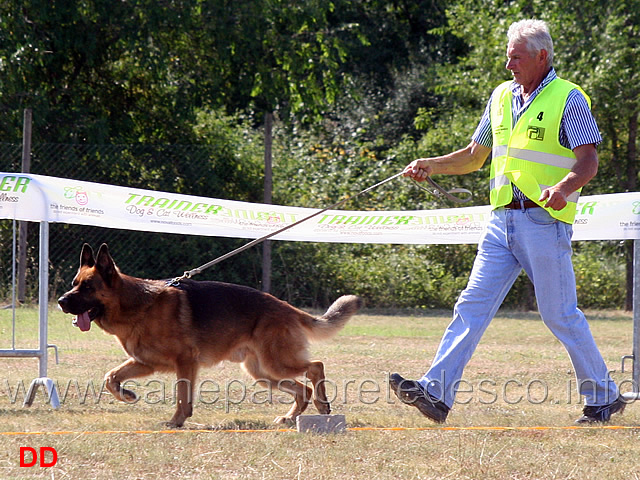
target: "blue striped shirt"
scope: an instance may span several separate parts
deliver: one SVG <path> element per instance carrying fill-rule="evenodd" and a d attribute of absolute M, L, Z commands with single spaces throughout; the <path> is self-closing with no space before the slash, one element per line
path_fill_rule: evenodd
<path fill-rule="evenodd" d="M 560 126 L 559 141 L 561 145 L 572 150 L 581 145 L 590 144 L 598 145 L 602 140 L 597 124 L 591 112 L 586 99 L 579 90 L 573 89 L 568 96 Z M 512 96 L 512 117 L 514 125 L 527 109 L 536 96 L 553 80 L 557 78 L 556 71 L 552 67 L 550 71 L 535 91 L 525 102 L 521 94 L 521 86 L 514 81 L 511 86 Z M 493 140 L 490 114 L 491 102 L 490 98 L 480 121 L 472 137 L 473 141 L 489 148 L 493 147 Z M 514 199 L 526 199 L 523 193 L 514 186 Z"/>

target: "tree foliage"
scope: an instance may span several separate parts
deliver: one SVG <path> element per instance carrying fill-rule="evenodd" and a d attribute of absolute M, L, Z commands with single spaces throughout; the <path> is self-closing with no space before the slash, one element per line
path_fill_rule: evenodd
<path fill-rule="evenodd" d="M 551 3 L 540 0 L 479 1 L 393 0 L 181 0 L 121 2 L 110 1 L 6 0 L 0 3 L 0 135 L 3 142 L 20 143 L 23 108 L 34 109 L 34 144 L 118 145 L 118 156 L 106 156 L 95 150 L 66 150 L 59 160 L 76 162 L 77 171 L 91 165 L 93 180 L 259 202 L 262 188 L 262 115 L 276 112 L 274 201 L 308 207 L 323 207 L 394 174 L 416 157 L 446 153 L 467 144 L 493 87 L 510 76 L 504 67 L 507 27 L 517 19 L 536 17 L 549 21 L 555 44 L 558 75 L 582 85 L 591 97 L 604 140 L 600 148 L 600 175 L 586 187 L 585 194 L 637 190 L 638 177 L 637 146 L 640 0 L 594 0 L 588 5 L 562 0 Z M 474 254 L 474 246 L 325 245 L 277 243 L 274 255 L 276 294 L 321 304 L 342 292 L 363 293 L 376 305 L 446 307 L 464 285 Z M 413 209 L 445 206 L 403 178 L 348 203 L 351 209 Z M 436 179 L 446 187 L 461 186 L 474 191 L 476 204 L 488 203 L 487 167 L 471 175 Z M 597 262 L 586 259 L 595 249 L 620 266 L 621 250 L 615 246 L 601 244 L 577 249 L 579 277 L 584 278 Z M 174 257 L 209 255 L 207 241 L 193 241 L 190 248 L 171 252 Z M 198 145 L 210 152 L 205 159 L 189 152 L 178 159 L 169 145 Z M 617 291 L 619 268 L 600 269 L 607 291 Z M 512 305 L 526 304 L 526 280 L 521 279 L 507 301 Z M 34 163 L 37 173 L 56 174 L 58 166 L 36 154 Z M 597 306 L 614 300 L 589 293 Z M 143 152 L 126 146 L 134 144 L 151 145 Z M 156 251 L 168 250 L 161 241 Z"/>

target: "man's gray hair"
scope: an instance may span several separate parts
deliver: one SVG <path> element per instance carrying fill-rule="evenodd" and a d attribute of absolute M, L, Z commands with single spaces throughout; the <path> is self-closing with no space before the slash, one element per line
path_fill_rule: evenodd
<path fill-rule="evenodd" d="M 513 23 L 509 28 L 507 34 L 509 43 L 518 43 L 525 41 L 527 45 L 527 49 L 533 54 L 537 54 L 541 50 L 547 51 L 547 66 L 551 67 L 553 63 L 553 42 L 546 22 L 540 20 L 528 19 Z"/>

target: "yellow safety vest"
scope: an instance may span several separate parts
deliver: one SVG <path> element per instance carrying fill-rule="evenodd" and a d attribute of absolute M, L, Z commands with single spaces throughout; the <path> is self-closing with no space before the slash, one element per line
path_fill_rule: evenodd
<path fill-rule="evenodd" d="M 576 158 L 573 152 L 559 143 L 559 132 L 561 120 L 569 93 L 574 89 L 581 90 L 590 107 L 590 99 L 579 86 L 567 81 L 556 78 L 543 89 L 532 102 L 513 128 L 512 125 L 512 93 L 510 87 L 512 82 L 508 81 L 497 87 L 493 94 L 491 104 L 491 118 L 493 142 L 490 184 L 490 203 L 495 209 L 512 202 L 512 183 L 516 185 L 527 197 L 537 203 L 543 189 L 556 184 L 567 175 L 575 164 Z M 568 197 L 568 204 L 561 210 L 546 209 L 552 217 L 572 225 L 574 220 L 581 188 Z"/>

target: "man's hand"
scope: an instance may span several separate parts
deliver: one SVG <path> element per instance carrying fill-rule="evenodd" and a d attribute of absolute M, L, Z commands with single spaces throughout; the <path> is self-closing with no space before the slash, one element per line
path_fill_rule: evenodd
<path fill-rule="evenodd" d="M 586 144 L 575 148 L 573 151 L 576 156 L 576 162 L 574 166 L 567 176 L 556 185 L 549 187 L 542 191 L 539 201 L 541 202 L 547 200 L 544 206 L 556 210 L 560 210 L 567 205 L 569 196 L 583 186 L 596 175 L 599 161 L 594 144 Z"/>
<path fill-rule="evenodd" d="M 556 184 L 556 186 L 548 188 L 542 191 L 539 201 L 542 202 L 546 200 L 546 202 L 543 206 L 557 211 L 563 209 L 567 204 L 567 196 L 562 192 L 560 188 Z"/>
<path fill-rule="evenodd" d="M 403 176 L 411 178 L 419 182 L 425 181 L 433 172 L 433 168 L 429 164 L 429 159 L 416 159 L 406 166 L 403 172 Z"/>

